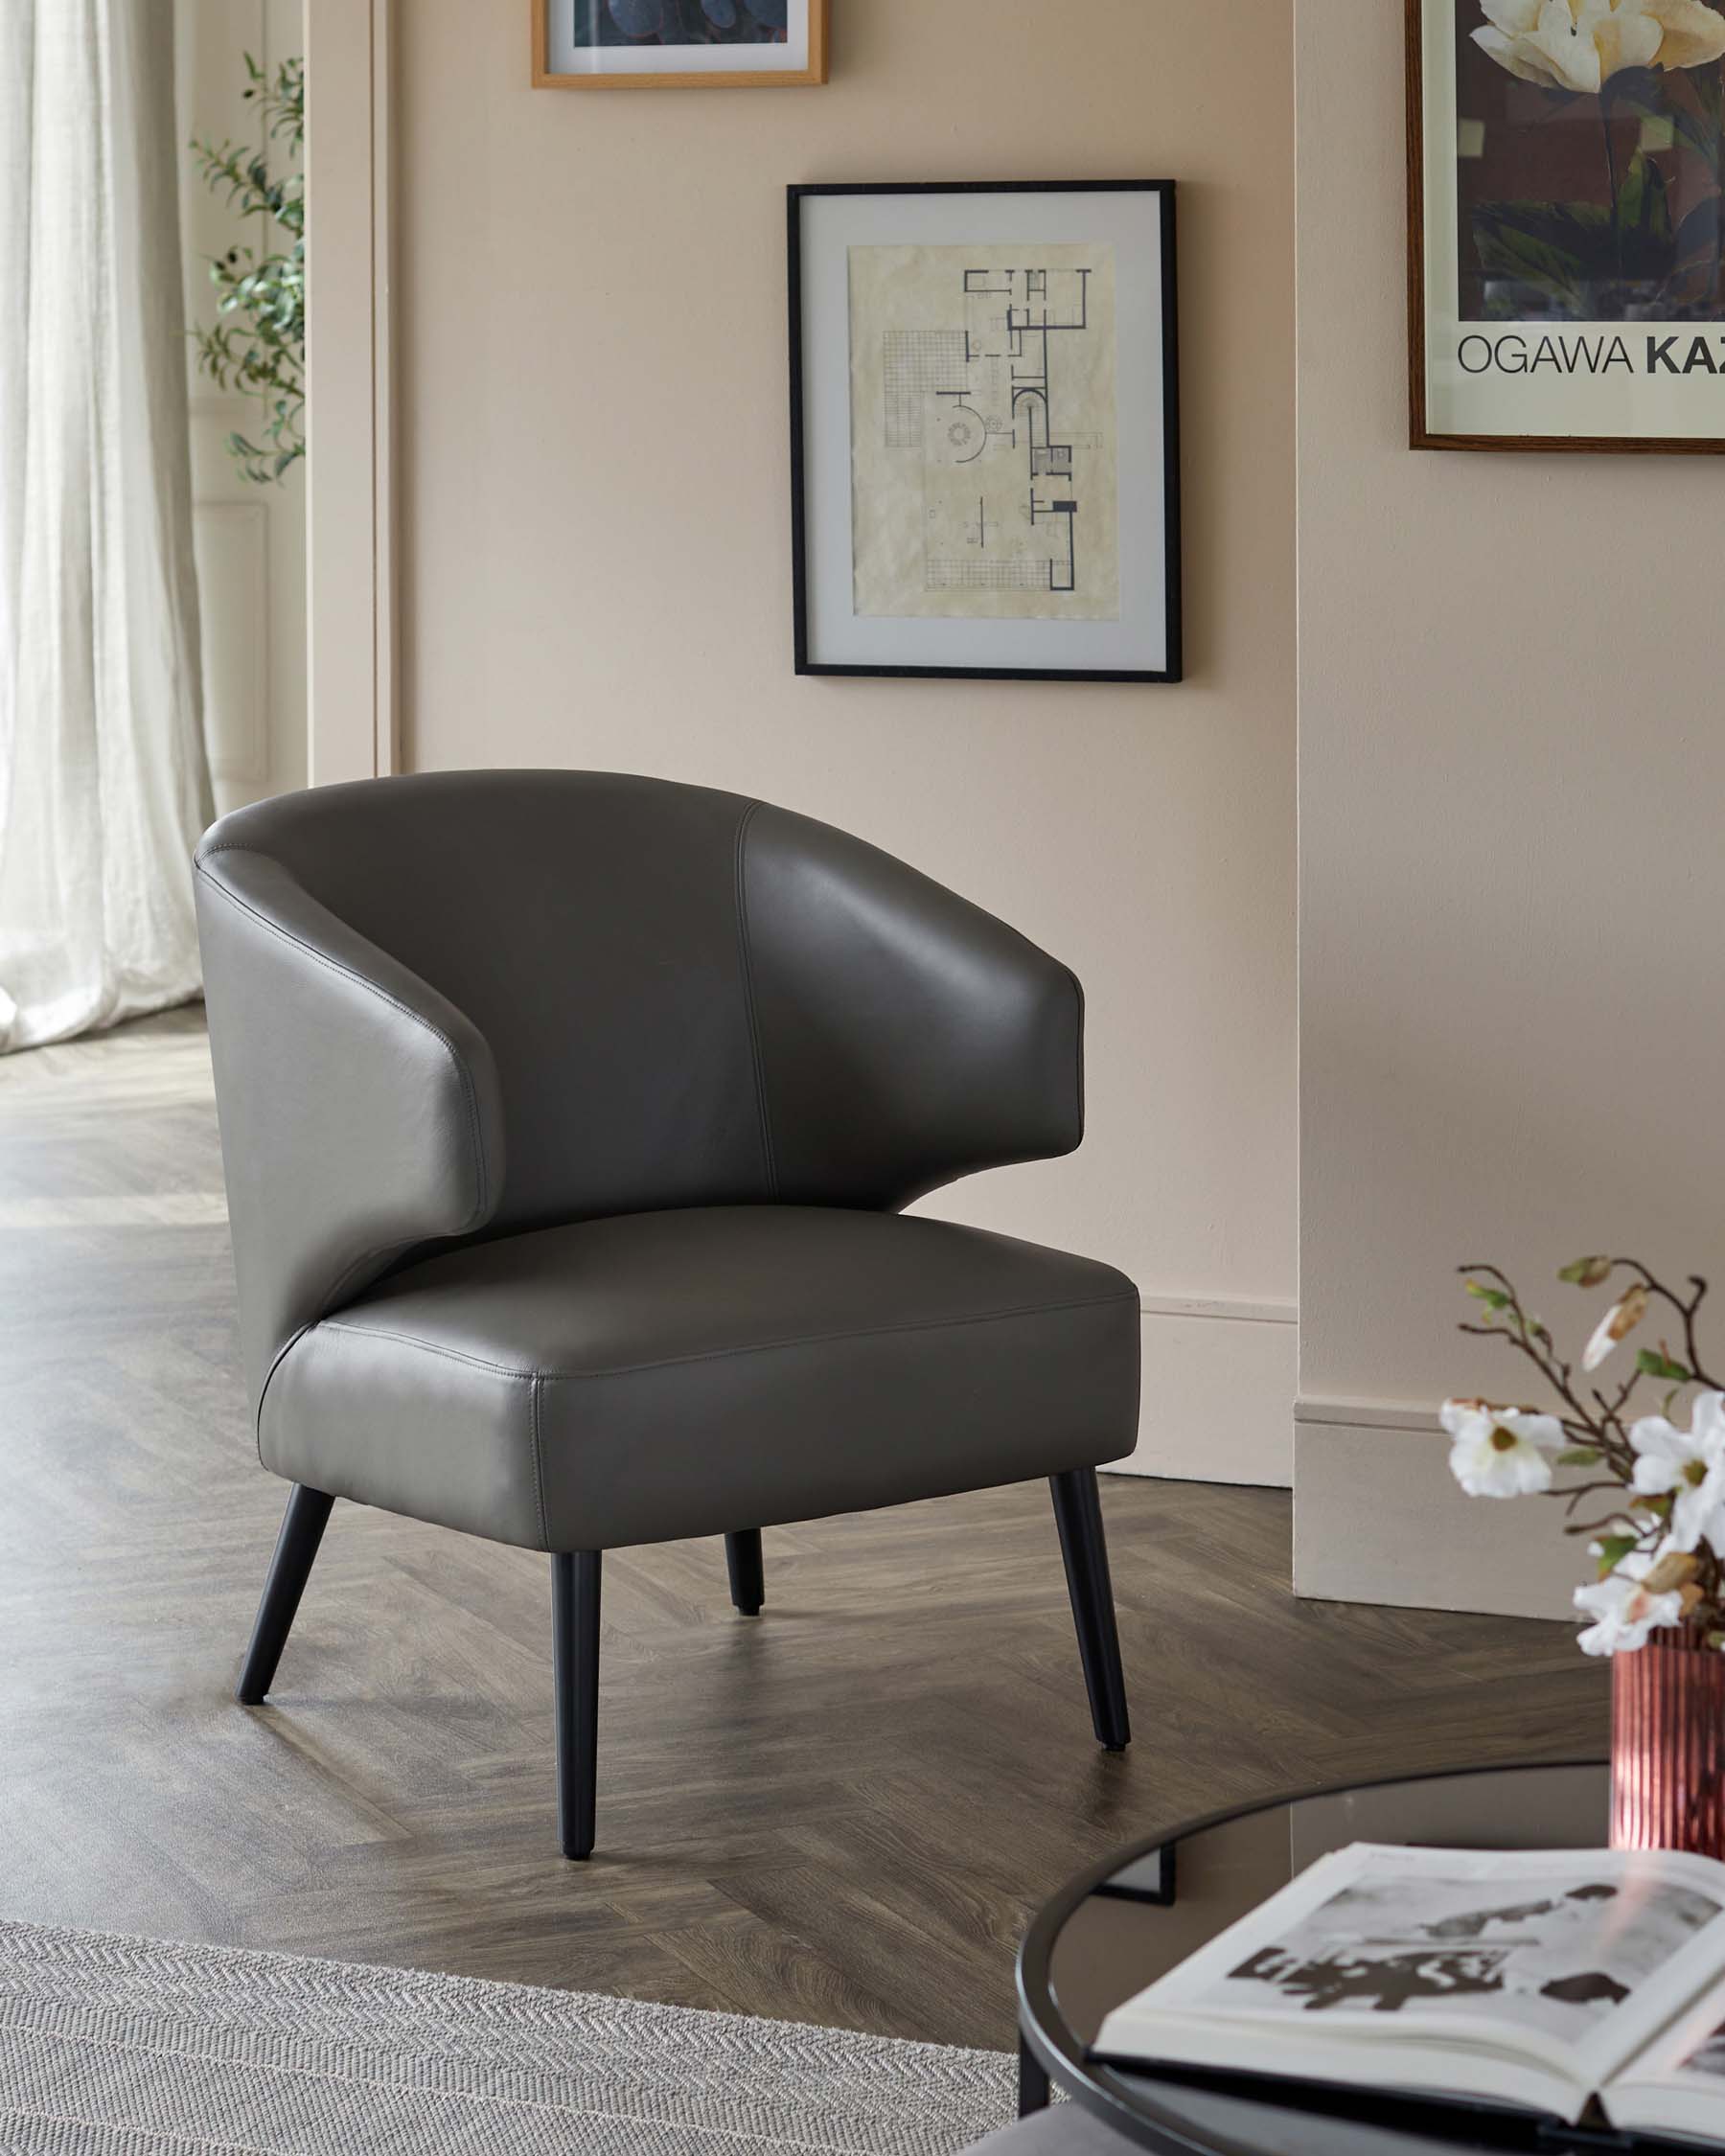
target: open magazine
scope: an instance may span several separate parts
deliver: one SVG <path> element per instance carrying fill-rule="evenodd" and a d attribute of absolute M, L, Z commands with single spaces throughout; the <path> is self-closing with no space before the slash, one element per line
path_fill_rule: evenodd
<path fill-rule="evenodd" d="M 1132 2068 L 1160 2063 L 1355 2085 L 1521 2106 L 1574 2123 L 1600 2112 L 1613 2127 L 1725 2142 L 1725 1865 L 1678 1852 L 1585 1850 L 1495 1853 L 1360 1844 L 1326 1856 L 1189 1959 L 1106 2016 L 1092 2056 Z"/>

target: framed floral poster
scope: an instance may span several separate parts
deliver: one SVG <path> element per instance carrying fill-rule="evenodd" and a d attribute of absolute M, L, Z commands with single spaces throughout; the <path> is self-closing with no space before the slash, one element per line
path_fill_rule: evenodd
<path fill-rule="evenodd" d="M 827 0 L 530 0 L 534 87 L 566 88 L 707 88 L 814 85 L 827 81 Z"/>
<path fill-rule="evenodd" d="M 1171 682 L 1182 673 L 1174 185 L 1171 181 L 802 185 L 789 190 L 794 663 L 797 673 Z"/>
<path fill-rule="evenodd" d="M 1725 8 L 1715 0 L 1408 0 L 1411 439 L 1414 448 L 1725 452 Z"/>

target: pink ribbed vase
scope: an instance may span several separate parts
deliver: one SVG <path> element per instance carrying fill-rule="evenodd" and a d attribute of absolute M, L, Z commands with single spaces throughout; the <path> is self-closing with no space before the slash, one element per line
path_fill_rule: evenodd
<path fill-rule="evenodd" d="M 1643 1649 L 1616 1654 L 1612 1661 L 1612 1847 L 1665 1847 L 1725 1860 L 1725 1652 L 1709 1648 L 1687 1630 L 1655 1633 Z"/>

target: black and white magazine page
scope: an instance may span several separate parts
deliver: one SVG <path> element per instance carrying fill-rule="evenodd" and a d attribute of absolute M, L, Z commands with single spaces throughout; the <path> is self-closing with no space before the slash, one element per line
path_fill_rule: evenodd
<path fill-rule="evenodd" d="M 1575 2122 L 1598 2090 L 1725 1974 L 1725 1866 L 1667 1851 L 1461 1851 L 1357 1844 L 1322 1860 L 1180 1966 L 1107 2016 L 1093 2053 L 1135 2064 L 1158 2061 L 1384 2087 L 1527 2105 Z"/>
<path fill-rule="evenodd" d="M 1626 2065 L 1604 2093 L 1603 2105 L 1614 2126 L 1725 2141 L 1725 1983 L 1718 1984 Z"/>

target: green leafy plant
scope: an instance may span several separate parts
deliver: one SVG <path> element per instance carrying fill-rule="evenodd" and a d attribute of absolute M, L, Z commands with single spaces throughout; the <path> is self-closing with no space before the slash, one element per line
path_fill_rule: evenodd
<path fill-rule="evenodd" d="M 216 326 L 192 328 L 200 371 L 222 390 L 263 399 L 266 415 L 261 444 L 239 432 L 229 433 L 226 448 L 249 480 L 264 485 L 278 480 L 304 454 L 306 294 L 305 288 L 304 178 L 299 163 L 304 138 L 304 62 L 298 57 L 284 59 L 270 78 L 248 53 L 246 100 L 256 103 L 264 118 L 264 144 L 257 148 L 193 138 L 190 146 L 205 184 L 242 217 L 264 219 L 288 239 L 287 249 L 264 253 L 242 242 L 209 260 L 210 280 L 218 291 Z M 272 145 L 286 156 L 276 172 L 269 165 Z"/>

